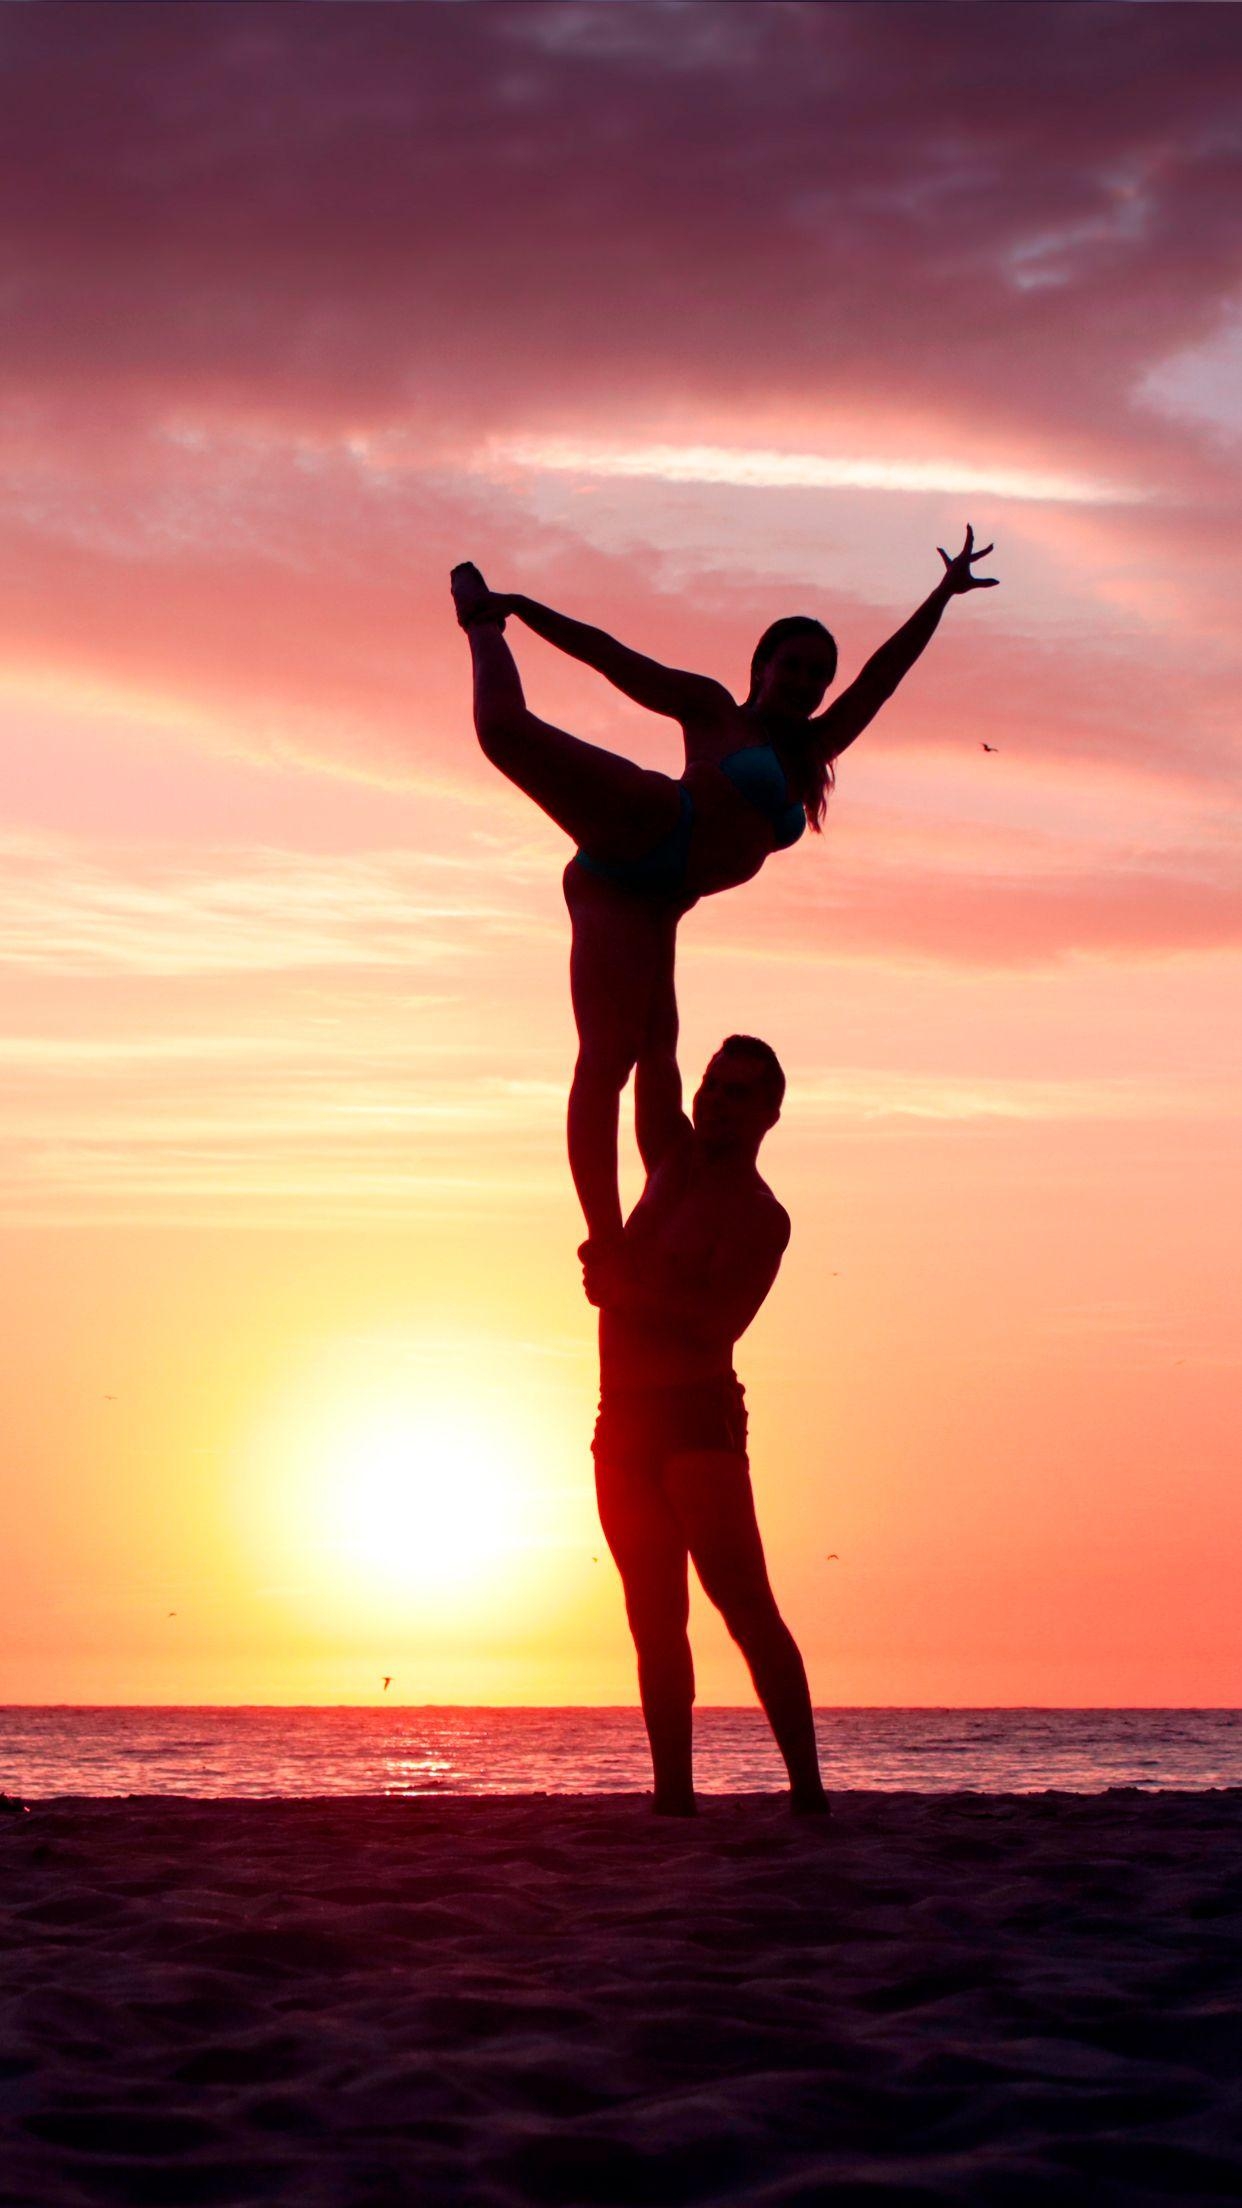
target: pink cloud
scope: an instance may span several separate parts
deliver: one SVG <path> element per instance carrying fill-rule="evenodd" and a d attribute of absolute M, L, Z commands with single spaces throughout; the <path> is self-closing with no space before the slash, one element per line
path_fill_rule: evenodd
<path fill-rule="evenodd" d="M 1230 10 L 1196 11 L 1193 41 L 1165 9 L 953 10 L 747 6 L 603 9 L 527 1 L 522 7 L 294 10 L 283 7 L 74 10 L 71 42 L 58 7 L 8 11 L 2 176 L 13 186 L 0 243 L 17 315 L 0 373 L 0 439 L 11 503 L 0 555 L 0 650 L 12 685 L 179 721 L 207 744 L 411 787 L 426 779 L 484 797 L 493 786 L 470 741 L 464 653 L 448 617 L 444 574 L 462 552 L 662 656 L 741 679 L 752 637 L 795 596 L 786 583 L 690 551 L 669 590 L 658 551 L 622 531 L 592 544 L 519 473 L 479 471 L 478 454 L 506 434 L 568 431 L 914 456 L 930 451 L 1123 483 L 1152 497 L 1136 506 L 1000 510 L 1014 541 L 1058 575 L 1068 608 L 1035 621 L 1014 589 L 958 610 L 872 740 L 894 755 L 958 751 L 984 732 L 1024 766 L 1120 768 L 1178 789 L 1232 787 L 1237 669 L 1230 586 L 1240 533 L 1236 482 L 1213 430 L 1159 412 L 1140 394 L 1155 365 L 1212 335 L 1236 286 L 1236 158 L 1230 150 L 1228 85 L 1242 42 Z M 1099 876 L 1115 854 L 1105 838 L 1077 881 L 997 884 L 957 863 L 896 881 L 868 864 L 853 883 L 856 941 L 975 958 L 980 896 L 993 898 L 995 956 L 1233 941 L 1237 910 L 1210 853 Z M 673 765 L 668 733 L 619 709 L 602 685 L 522 641 L 532 701 L 552 719 Z M 916 600 L 893 580 L 881 606 L 835 587 L 816 604 L 839 631 L 847 676 Z"/>
<path fill-rule="evenodd" d="M 1152 361 L 1211 332 L 1237 279 L 1230 85 L 1241 35 L 1227 9 L 1196 15 L 1194 39 L 1169 11 L 698 7 L 695 21 L 636 5 L 621 39 L 588 7 L 529 4 L 390 11 L 182 8 L 75 12 L 71 43 L 58 8 L 18 11 L 6 27 L 8 230 L 5 255 L 20 313 L 4 374 L 10 392 L 56 387 L 84 406 L 198 404 L 265 418 L 410 424 L 430 447 L 497 425 L 756 404 L 940 417 L 982 440 L 1054 441 L 1064 459 L 1196 472 L 1196 440 L 1130 402 Z"/>
<path fill-rule="evenodd" d="M 1242 889 L 1234 865 L 1191 851 L 1074 870 L 1057 876 L 1021 875 L 998 879 L 995 872 L 926 864 L 913 868 L 871 863 L 864 867 L 826 866 L 821 882 L 803 882 L 796 917 L 799 938 L 847 956 L 879 956 L 986 967 L 1034 967 L 1082 953 L 1119 959 L 1238 948 L 1242 943 Z M 794 913 L 784 898 L 775 933 L 787 947 L 793 940 Z"/>

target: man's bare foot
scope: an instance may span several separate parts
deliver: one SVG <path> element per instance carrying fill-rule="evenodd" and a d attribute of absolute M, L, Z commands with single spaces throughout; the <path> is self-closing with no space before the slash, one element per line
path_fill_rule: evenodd
<path fill-rule="evenodd" d="M 822 1786 L 791 1788 L 790 1804 L 793 1814 L 800 1816 L 817 1816 L 828 1817 L 832 1814 L 829 1798 Z"/>
<path fill-rule="evenodd" d="M 480 571 L 474 563 L 466 561 L 454 567 L 450 576 L 450 587 L 460 627 L 466 629 L 479 622 L 493 623 L 503 631 L 505 624 L 504 615 L 497 609 Z"/>
<path fill-rule="evenodd" d="M 690 1817 L 698 1814 L 696 1799 L 692 1789 L 688 1792 L 670 1789 L 666 1791 L 657 1790 L 653 1797 L 653 1814 L 672 1817 Z"/>

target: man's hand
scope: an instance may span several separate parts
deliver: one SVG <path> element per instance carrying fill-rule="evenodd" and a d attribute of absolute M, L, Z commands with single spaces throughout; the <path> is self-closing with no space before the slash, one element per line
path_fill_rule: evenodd
<path fill-rule="evenodd" d="M 998 578 L 975 577 L 971 571 L 972 563 L 988 556 L 994 549 L 992 543 L 976 551 L 973 547 L 973 530 L 968 524 L 963 550 L 952 558 L 943 547 L 938 547 L 946 571 L 940 587 L 950 595 L 984 587 L 997 587 Z"/>
<path fill-rule="evenodd" d="M 579 1245 L 578 1254 L 582 1263 L 584 1292 L 588 1301 L 596 1307 L 604 1307 L 618 1300 L 621 1288 L 628 1279 L 624 1249 L 620 1244 L 599 1246 L 588 1240 Z"/>

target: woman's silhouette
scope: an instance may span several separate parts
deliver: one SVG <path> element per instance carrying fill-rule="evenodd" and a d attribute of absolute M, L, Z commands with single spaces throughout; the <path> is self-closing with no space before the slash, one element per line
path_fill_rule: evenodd
<path fill-rule="evenodd" d="M 953 559 L 941 548 L 945 571 L 933 592 L 824 712 L 817 711 L 836 671 L 837 651 L 829 630 L 808 615 L 777 620 L 760 638 L 753 654 L 749 695 L 741 705 L 713 678 L 667 668 L 592 628 L 521 596 L 490 593 L 478 569 L 468 562 L 452 570 L 452 595 L 473 656 L 475 726 L 483 753 L 562 827 L 579 848 L 564 872 L 564 890 L 572 922 L 571 991 L 580 1044 L 567 1113 L 569 1160 L 592 1245 L 606 1246 L 621 1234 L 616 1165 L 619 1097 L 640 1055 L 654 1083 L 676 1088 L 675 938 L 679 919 L 699 899 L 755 876 L 771 853 L 796 841 L 807 823 L 820 830 L 836 759 L 872 720 L 928 643 L 951 596 L 994 584 L 971 570 L 993 547 L 975 551 L 969 527 L 962 551 Z M 503 628 L 510 614 L 564 652 L 594 668 L 636 703 L 682 724 L 686 764 L 680 779 L 642 766 L 542 722 L 529 711 Z"/>

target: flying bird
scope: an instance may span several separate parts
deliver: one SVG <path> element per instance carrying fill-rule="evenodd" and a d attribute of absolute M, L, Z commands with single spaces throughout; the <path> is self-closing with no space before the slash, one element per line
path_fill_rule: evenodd
<path fill-rule="evenodd" d="M 386 1691 L 390 1685 L 392 1675 L 385 1675 L 382 1682 L 383 1690 Z"/>
<path fill-rule="evenodd" d="M 179 1614 L 174 1610 L 166 1614 L 169 1619 L 174 1618 Z"/>
<path fill-rule="evenodd" d="M 984 741 L 981 744 L 981 748 L 988 753 L 995 753 L 999 748 Z"/>
<path fill-rule="evenodd" d="M 825 1559 L 827 1561 L 839 1561 L 840 1559 L 837 1552 L 830 1552 Z"/>

